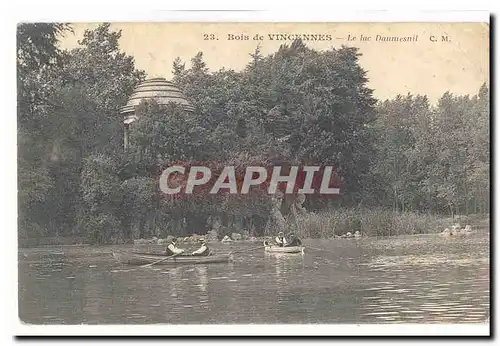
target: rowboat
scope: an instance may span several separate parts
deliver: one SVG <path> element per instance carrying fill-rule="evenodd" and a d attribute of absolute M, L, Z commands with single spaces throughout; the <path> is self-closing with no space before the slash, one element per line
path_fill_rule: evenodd
<path fill-rule="evenodd" d="M 266 252 L 279 253 L 291 253 L 289 254 L 296 253 L 303 253 L 304 251 L 304 247 L 302 246 L 294 246 L 282 247 L 268 243 L 266 239 L 263 244 Z"/>
<path fill-rule="evenodd" d="M 163 254 L 145 253 L 132 252 L 120 250 L 113 250 L 112 255 L 120 264 L 139 265 L 143 265 L 161 261 L 157 264 L 167 265 L 188 264 L 200 264 L 221 263 L 225 263 L 229 262 L 231 258 L 231 254 L 226 254 L 203 256 L 181 255 L 166 259 L 164 258 L 170 257 Z M 164 262 L 160 260 L 165 259 Z"/>

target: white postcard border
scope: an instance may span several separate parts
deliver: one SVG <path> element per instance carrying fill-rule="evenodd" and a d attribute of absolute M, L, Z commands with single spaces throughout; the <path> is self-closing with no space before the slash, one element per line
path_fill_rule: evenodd
<path fill-rule="evenodd" d="M 2 172 L 4 199 L 1 210 L 5 233 L 4 261 L 9 269 L 5 271 L 3 290 L 5 300 L 4 309 L 10 318 L 3 323 L 10 327 L 9 331 L 16 335 L 256 335 L 404 335 L 489 335 L 489 324 L 435 325 L 431 324 L 367 325 L 199 325 L 72 325 L 65 326 L 55 325 L 31 325 L 22 323 L 18 316 L 17 295 L 17 188 L 16 118 L 10 114 L 16 114 L 15 63 L 15 38 L 9 36 L 7 48 L 11 55 L 2 55 L 2 67 L 7 66 L 2 92 L 3 103 L 8 105 L 8 115 L 4 120 L 3 126 L 5 133 L 1 140 L 4 156 L 8 163 Z M 432 12 L 428 11 L 413 12 L 405 11 L 319 11 L 317 7 L 314 11 L 300 9 L 295 11 L 245 12 L 207 12 L 161 12 L 126 10 L 103 6 L 97 11 L 91 5 L 84 9 L 80 8 L 62 7 L 57 9 L 37 4 L 32 6 L 17 9 L 16 14 L 8 18 L 2 25 L 9 24 L 4 33 L 10 34 L 15 31 L 15 23 L 22 21 L 165 21 L 241 21 L 258 22 L 273 21 L 322 22 L 326 21 L 347 22 L 410 22 L 489 22 L 489 13 L 481 11 Z"/>

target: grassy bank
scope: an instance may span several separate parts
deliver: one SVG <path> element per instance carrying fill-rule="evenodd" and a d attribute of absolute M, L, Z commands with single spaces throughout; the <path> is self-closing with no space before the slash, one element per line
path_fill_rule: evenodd
<path fill-rule="evenodd" d="M 287 220 L 286 228 L 287 232 L 295 232 L 301 239 L 316 238 L 330 238 L 347 234 L 349 232 L 353 235 L 357 230 L 364 236 L 392 236 L 410 234 L 438 233 L 456 223 L 460 223 L 463 228 L 467 224 L 473 225 L 473 229 L 485 228 L 489 227 L 489 215 L 480 215 L 458 216 L 454 218 L 437 215 L 412 212 L 400 212 L 382 209 L 352 208 L 342 208 L 316 213 L 309 213 L 300 217 L 297 224 L 292 217 Z M 22 248 L 45 246 L 70 245 L 78 245 L 89 244 L 89 240 L 82 237 L 52 237 L 26 238 L 20 237 L 18 246 Z M 245 234 L 244 230 L 226 228 L 226 232 L 229 236 L 233 233 Z M 223 234 L 219 234 L 219 238 L 222 238 Z"/>
<path fill-rule="evenodd" d="M 351 209 L 343 208 L 317 213 L 310 213 L 304 216 L 299 216 L 298 224 L 292 219 L 287 221 L 287 225 L 288 229 L 293 229 L 301 238 L 328 238 L 358 231 L 365 236 L 391 236 L 407 234 L 417 234 L 442 232 L 445 228 L 457 223 L 461 223 L 462 227 L 468 224 L 479 226 L 478 221 L 486 219 L 490 217 L 486 215 L 457 216 L 454 218 L 437 215 L 412 212 L 401 212 L 382 209 L 363 209 L 365 208 Z"/>
<path fill-rule="evenodd" d="M 83 237 L 46 237 L 30 238 L 18 237 L 18 248 L 26 248 L 44 246 L 57 246 L 66 245 L 64 246 L 71 245 L 84 245 L 90 243 Z"/>

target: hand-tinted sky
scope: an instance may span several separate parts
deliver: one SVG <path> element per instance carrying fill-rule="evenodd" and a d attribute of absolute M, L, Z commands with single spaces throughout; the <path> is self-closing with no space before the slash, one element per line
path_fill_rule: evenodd
<path fill-rule="evenodd" d="M 199 51 L 203 51 L 205 61 L 211 70 L 222 68 L 239 70 L 244 67 L 250 58 L 249 53 L 254 51 L 259 41 L 252 39 L 257 33 L 265 38 L 260 43 L 262 54 L 269 54 L 275 52 L 280 44 L 292 42 L 269 40 L 269 34 L 279 33 L 294 34 L 318 34 L 331 35 L 332 41 L 304 41 L 310 48 L 320 49 L 339 48 L 342 44 L 359 47 L 363 55 L 360 59 L 361 64 L 368 74 L 370 87 L 374 89 L 374 96 L 380 99 L 392 98 L 399 94 L 413 93 L 427 95 L 433 103 L 446 91 L 458 94 L 475 94 L 484 82 L 489 82 L 489 26 L 484 23 L 287 23 L 115 23 L 111 25 L 114 30 L 122 30 L 120 45 L 123 51 L 135 57 L 137 67 L 146 71 L 149 77 L 161 77 L 172 78 L 172 61 L 177 57 L 187 62 Z M 94 28 L 97 24 L 81 24 L 73 24 L 74 34 L 66 34 L 61 43 L 62 48 L 72 48 L 77 46 L 77 40 L 81 39 L 85 29 Z M 388 37 L 413 37 L 418 34 L 417 42 L 389 42 L 377 41 L 377 35 Z M 237 35 L 248 35 L 250 40 L 228 40 L 228 34 Z M 205 40 L 204 34 L 213 34 L 219 40 Z M 370 41 L 359 42 L 361 33 L 364 37 L 371 37 Z M 347 36 L 356 37 L 356 41 L 348 41 Z M 442 36 L 447 36 L 449 41 L 443 41 Z"/>

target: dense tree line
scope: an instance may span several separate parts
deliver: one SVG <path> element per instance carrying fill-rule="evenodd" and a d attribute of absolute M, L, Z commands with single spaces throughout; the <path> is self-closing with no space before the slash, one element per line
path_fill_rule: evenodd
<path fill-rule="evenodd" d="M 489 211 L 489 91 L 484 83 L 476 96 L 455 96 L 447 92 L 440 98 L 436 106 L 431 106 L 425 96 L 416 95 L 398 96 L 393 100 L 380 103 L 377 110 L 378 118 L 375 126 L 380 137 L 377 143 L 378 159 L 373 171 L 384 179 L 386 205 L 390 202 L 395 210 L 419 210 L 431 212 L 456 214 L 484 213 Z"/>
<path fill-rule="evenodd" d="M 408 94 L 378 103 L 367 86 L 368 79 L 358 60 L 360 54 L 356 48 L 343 47 L 324 51 L 311 50 L 299 40 L 279 48 L 274 54 L 263 56 L 258 49 L 250 55 L 246 68 L 240 72 L 223 69 L 210 73 L 201 52 L 191 59 L 189 67 L 178 58 L 173 63 L 174 82 L 194 106 L 194 113 L 173 104 L 164 107 L 151 102 L 141 104 L 137 111 L 139 118 L 132 126 L 129 151 L 124 152 L 122 145 L 122 118 L 119 112 L 134 88 L 145 78 L 145 73 L 135 68 L 133 58 L 121 52 L 119 46 L 120 32 L 112 32 L 108 23 L 86 32 L 78 48 L 62 52 L 57 45 L 57 39 L 71 30 L 67 24 L 21 24 L 18 29 L 18 123 L 19 233 L 21 237 L 36 238 L 46 236 L 83 236 L 94 242 L 125 241 L 134 237 L 160 236 L 207 232 L 214 218 L 219 218 L 224 226 L 252 229 L 258 234 L 265 232 L 272 204 L 269 199 L 222 196 L 174 199 L 163 196 L 158 189 L 158 166 L 165 162 L 212 162 L 235 165 L 240 168 L 257 163 L 317 164 L 334 165 L 341 180 L 341 197 L 330 199 L 307 197 L 305 204 L 306 210 L 315 211 L 358 206 L 383 207 L 394 210 L 449 214 L 489 212 L 489 92 L 486 84 L 474 96 L 456 96 L 446 92 L 434 107 L 425 96 Z M 284 201 L 281 213 L 288 217 L 290 201 Z"/>

